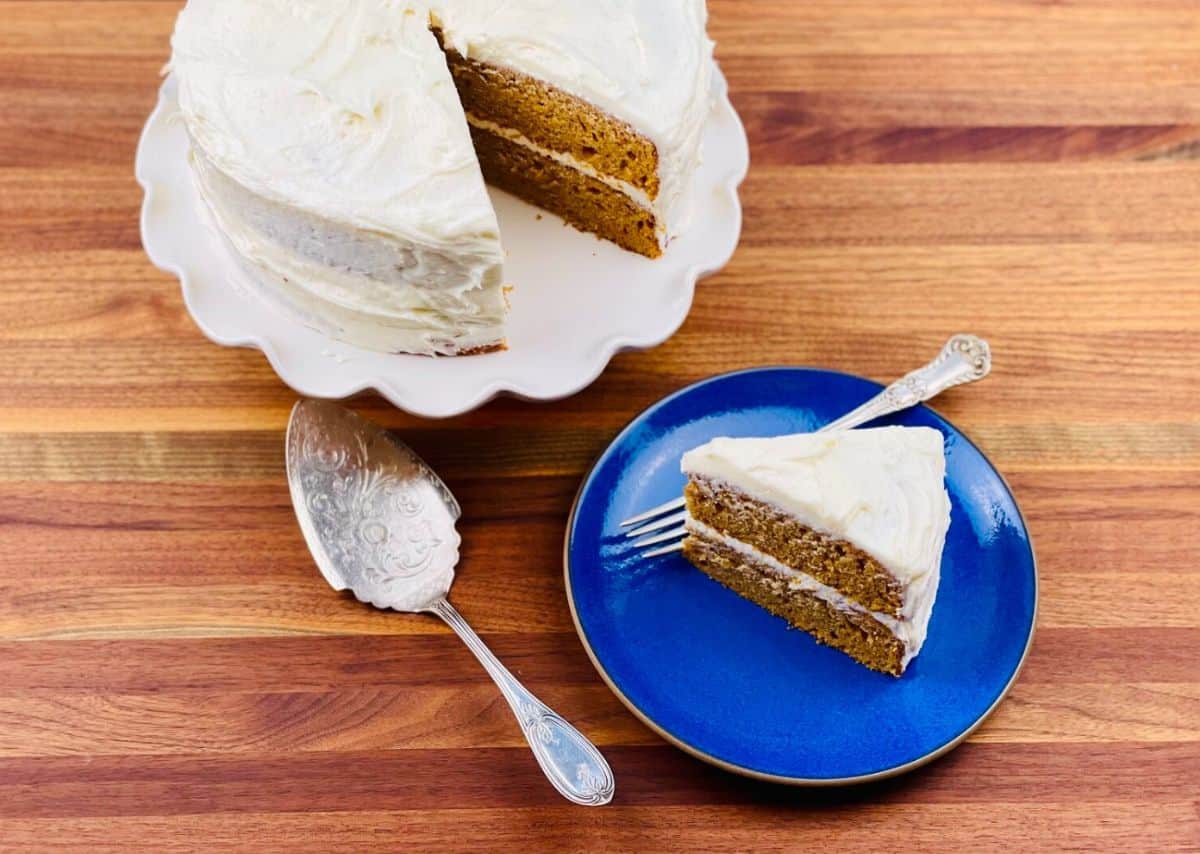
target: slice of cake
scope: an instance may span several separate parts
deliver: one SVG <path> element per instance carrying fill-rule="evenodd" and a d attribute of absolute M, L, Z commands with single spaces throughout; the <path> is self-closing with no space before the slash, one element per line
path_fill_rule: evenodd
<path fill-rule="evenodd" d="M 325 334 L 371 350 L 457 356 L 503 348 L 506 303 L 499 227 L 483 177 L 577 226 L 644 256 L 656 257 L 687 222 L 689 184 L 700 157 L 700 137 L 711 106 L 712 44 L 707 37 L 705 0 L 219 0 L 190 0 L 176 23 L 170 69 L 177 81 L 180 112 L 191 140 L 191 172 L 216 227 L 268 296 Z"/>
<path fill-rule="evenodd" d="M 943 546 L 950 519 L 950 502 L 944 487 L 945 463 L 942 435 L 932 428 L 885 427 L 828 433 L 799 434 L 774 438 L 717 439 L 686 454 L 681 466 L 688 479 L 685 494 L 689 516 L 683 554 L 691 563 L 723 585 L 874 670 L 899 676 L 921 649 L 937 592 Z"/>

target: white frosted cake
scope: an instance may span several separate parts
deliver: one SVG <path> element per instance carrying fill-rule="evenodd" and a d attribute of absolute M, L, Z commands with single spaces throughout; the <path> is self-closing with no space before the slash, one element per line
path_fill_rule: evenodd
<path fill-rule="evenodd" d="M 873 669 L 899 676 L 922 647 L 937 593 L 943 547 L 950 520 L 950 502 L 944 487 L 945 460 L 941 433 L 931 428 L 888 427 L 827 433 L 798 434 L 773 438 L 717 439 L 684 455 L 682 468 L 687 477 L 688 537 L 684 545 L 684 557 L 720 583 Z"/>
<path fill-rule="evenodd" d="M 563 216 L 570 224 L 653 258 L 687 223 L 687 188 L 700 156 L 700 135 L 709 112 L 712 65 L 704 0 L 439 0 L 427 3 L 392 0 L 189 0 L 176 25 L 170 69 L 178 82 L 179 107 L 191 140 L 191 165 L 199 190 L 220 233 L 270 296 L 330 336 L 376 350 L 441 355 L 476 353 L 503 348 L 506 302 L 501 235 L 484 180 Z"/>

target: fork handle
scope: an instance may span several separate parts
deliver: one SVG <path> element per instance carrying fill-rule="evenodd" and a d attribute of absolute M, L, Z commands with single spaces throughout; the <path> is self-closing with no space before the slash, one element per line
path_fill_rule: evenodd
<path fill-rule="evenodd" d="M 558 792 L 574 803 L 587 806 L 599 806 L 611 802 L 615 789 L 615 781 L 611 768 L 595 746 L 575 728 L 528 691 L 494 655 L 466 621 L 446 599 L 442 598 L 432 604 L 429 610 L 441 618 L 455 631 L 477 658 L 495 682 L 516 716 L 526 740 L 545 775 Z"/>
<path fill-rule="evenodd" d="M 820 428 L 817 432 L 828 432 L 851 429 L 878 418 L 909 408 L 934 397 L 949 388 L 983 379 L 991 370 L 990 349 L 986 341 L 975 336 L 960 334 L 951 338 L 932 362 L 906 375 L 860 406 L 838 419 Z"/>

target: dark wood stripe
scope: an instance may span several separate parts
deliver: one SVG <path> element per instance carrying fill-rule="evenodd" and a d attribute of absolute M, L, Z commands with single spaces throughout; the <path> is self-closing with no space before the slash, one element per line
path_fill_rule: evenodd
<path fill-rule="evenodd" d="M 812 123 L 798 103 L 804 96 L 798 93 L 775 93 L 760 97 L 749 96 L 738 104 L 755 144 L 751 156 L 755 165 L 793 165 L 963 163 L 1048 163 L 1127 160 L 1195 160 L 1200 130 L 1197 126 L 983 127 L 915 127 L 841 128 Z"/>
<path fill-rule="evenodd" d="M 733 98 L 753 141 L 753 162 L 774 165 L 1030 162 L 1038 163 L 1125 159 L 1150 160 L 1195 160 L 1200 128 L 1186 124 L 1110 124 L 1035 126 L 1019 121 L 999 126 L 908 125 L 882 121 L 866 113 L 859 118 L 875 123 L 866 127 L 847 126 L 844 119 L 831 125 L 823 114 L 834 107 L 836 95 L 799 91 L 755 91 L 740 88 Z M 0 151 L 0 167 L 114 166 L 124 164 L 157 97 L 156 74 L 166 59 L 165 53 L 160 59 L 117 55 L 58 55 L 36 62 L 0 55 L 0 78 L 10 82 L 0 96 L 14 141 Z M 113 85 L 131 78 L 147 81 L 139 98 L 113 94 Z M 846 92 L 842 109 L 852 111 L 856 93 Z M 944 121 L 955 122 L 948 109 Z"/>
<path fill-rule="evenodd" d="M 1038 630 L 1031 653 L 1021 674 L 1022 682 L 1066 685 L 1073 682 L 1154 683 L 1178 682 L 1193 683 L 1200 681 L 1195 662 L 1200 659 L 1200 627 L 1162 628 L 1149 627 L 1144 629 L 1048 628 Z"/>
<path fill-rule="evenodd" d="M 160 689 L 128 691 L 79 687 L 10 689 L 0 694 L 0 756 L 79 755 L 216 755 L 342 751 L 456 749 L 517 746 L 523 743 L 519 730 L 496 689 L 479 668 L 440 681 L 331 679 L 327 686 L 278 686 L 265 677 L 263 690 L 214 688 L 199 684 L 163 685 Z M 1102 671 L 1078 671 L 1062 681 L 1020 681 L 997 712 L 972 739 L 987 744 L 1026 743 L 1054 744 L 1063 740 L 1082 740 L 1100 745 L 1131 739 L 1153 743 L 1200 740 L 1193 711 L 1200 694 L 1196 681 L 1152 683 L 1150 671 L 1132 681 L 1106 680 Z M 546 679 L 535 687 L 544 700 L 566 715 L 601 746 L 651 744 L 658 742 L 595 677 L 575 681 Z M 471 656 L 460 646 L 445 650 L 443 658 L 464 667 Z M 253 659 L 256 650 L 247 641 L 242 656 Z"/>
<path fill-rule="evenodd" d="M 453 634 L 303 638 L 192 638 L 18 642 L 0 643 L 0 696 L 15 696 L 28 692 L 137 694 L 162 692 L 259 693 L 318 691 L 364 687 L 445 686 L 467 683 L 489 684 L 486 675 Z M 1021 684 L 1194 683 L 1200 680 L 1194 664 L 1200 654 L 1200 627 L 1139 629 L 1041 628 L 1021 676 Z M 538 633 L 488 632 L 485 639 L 500 658 L 530 686 L 598 684 L 598 678 L 574 631 Z"/>
<path fill-rule="evenodd" d="M 559 804 L 559 796 L 544 780 L 526 748 L 404 751 L 215 757 L 52 757 L 0 759 L 0 817 L 15 818 L 314 811 L 423 810 L 445 808 L 451 792 L 455 808 L 539 807 Z M 843 808 L 884 803 L 940 804 L 1047 803 L 1047 793 L 1070 792 L 1070 803 L 1171 801 L 1190 785 L 1200 758 L 1200 744 L 1042 745 L 965 745 L 939 762 L 902 779 L 839 790 L 798 790 L 754 782 L 714 769 L 670 747 L 615 747 L 605 750 L 619 782 L 619 806 L 755 804 L 762 808 Z"/>
<path fill-rule="evenodd" d="M 87 640 L 0 643 L 0 697 L 30 691 L 131 694 L 182 691 L 258 693 L 313 691 L 360 687 L 448 686 L 464 683 L 490 684 L 489 678 L 455 635 L 444 633 L 421 636 L 221 639 L 142 639 L 115 641 Z M 599 685 L 599 680 L 574 631 L 542 634 L 516 633 L 487 633 L 486 640 L 495 653 L 530 687 L 558 684 Z"/>

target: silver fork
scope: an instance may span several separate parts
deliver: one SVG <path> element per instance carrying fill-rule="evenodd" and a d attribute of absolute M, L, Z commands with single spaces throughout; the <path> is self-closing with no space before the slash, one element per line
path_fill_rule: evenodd
<path fill-rule="evenodd" d="M 815 432 L 830 432 L 855 428 L 875 419 L 904 410 L 933 398 L 949 388 L 983 379 L 991 370 L 990 349 L 986 341 L 976 336 L 962 334 L 951 337 L 934 360 L 891 384 L 877 395 L 842 417 L 820 428 Z M 634 528 L 626 533 L 627 538 L 644 537 L 633 544 L 637 548 L 647 548 L 642 557 L 650 558 L 681 550 L 686 530 L 687 513 L 684 500 L 681 496 L 621 522 L 620 528 Z"/>

